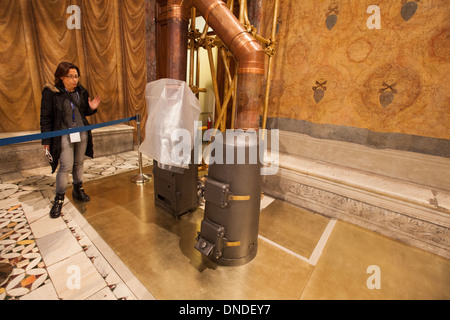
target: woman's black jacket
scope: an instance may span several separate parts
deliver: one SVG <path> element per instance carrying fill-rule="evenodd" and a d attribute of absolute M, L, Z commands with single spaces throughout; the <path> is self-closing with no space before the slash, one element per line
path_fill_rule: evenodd
<path fill-rule="evenodd" d="M 63 119 L 63 105 L 65 100 L 69 98 L 64 86 L 57 86 L 50 84 L 46 84 L 42 92 L 40 123 L 41 129 L 41 133 L 60 130 L 62 129 Z M 89 94 L 87 90 L 80 84 L 76 87 L 80 95 L 81 104 L 78 108 L 80 112 L 84 125 L 90 125 L 86 117 L 94 114 L 98 111 L 90 108 L 88 100 Z M 53 158 L 53 162 L 51 164 L 53 174 L 58 166 L 61 146 L 61 136 L 52 138 L 42 139 L 42 145 L 49 145 L 51 154 Z M 88 142 L 86 150 L 86 156 L 93 158 L 93 147 L 91 131 L 88 131 Z"/>

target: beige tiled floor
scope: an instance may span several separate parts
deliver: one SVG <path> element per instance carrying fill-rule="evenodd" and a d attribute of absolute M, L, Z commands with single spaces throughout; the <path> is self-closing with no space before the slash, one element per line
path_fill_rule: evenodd
<path fill-rule="evenodd" d="M 152 181 L 141 186 L 130 182 L 137 166 L 136 151 L 110 157 L 86 161 L 86 178 L 85 187 L 92 200 L 86 204 L 73 202 L 68 192 L 61 219 L 51 220 L 48 215 L 54 193 L 54 176 L 45 168 L 0 176 L 0 226 L 0 261 L 14 263 L 16 271 L 0 290 L 0 299 L 224 299 L 450 299 L 450 261 L 446 259 L 342 221 L 332 220 L 267 196 L 262 199 L 258 253 L 255 259 L 241 267 L 226 267 L 217 265 L 206 259 L 193 248 L 203 213 L 201 208 L 176 220 L 165 211 L 154 206 Z M 376 282 L 381 287 L 370 289 L 371 284 Z"/>
<path fill-rule="evenodd" d="M 377 299 L 450 299 L 450 261 L 442 257 L 432 254 L 351 224 L 315 214 L 287 203 L 264 196 L 259 228 L 258 251 L 256 258 L 244 266 L 228 267 L 217 265 L 200 255 L 194 248 L 195 238 L 203 216 L 203 209 L 182 216 L 177 220 L 159 207 L 155 207 L 152 181 L 140 186 L 129 185 L 130 174 L 121 174 L 90 182 L 86 187 L 93 192 L 92 201 L 85 205 L 74 204 L 90 224 L 157 299 Z M 372 277 L 377 275 L 375 283 L 379 282 L 380 288 L 371 289 Z M 378 268 L 377 273 L 372 274 L 372 267 Z"/>
<path fill-rule="evenodd" d="M 440 299 L 450 299 L 450 261 L 444 258 L 422 250 L 418 249 L 351 224 L 339 221 L 336 225 L 330 237 L 322 255 L 302 295 L 302 299 Z M 379 288 L 368 289 L 367 282 L 372 283 L 371 277 L 375 272 L 369 266 L 376 266 L 379 270 Z"/>

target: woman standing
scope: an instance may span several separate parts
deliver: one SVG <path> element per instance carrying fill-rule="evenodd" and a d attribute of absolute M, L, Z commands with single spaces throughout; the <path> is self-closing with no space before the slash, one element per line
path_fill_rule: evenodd
<path fill-rule="evenodd" d="M 79 82 L 80 75 L 79 68 L 70 62 L 61 62 L 55 72 L 55 84 L 46 84 L 42 93 L 40 123 L 42 133 L 90 125 L 86 117 L 96 113 L 101 100 L 98 96 L 91 100 L 88 92 Z M 90 130 L 81 132 L 42 140 L 43 145 L 51 161 L 52 173 L 54 173 L 59 163 L 59 168 L 56 178 L 56 193 L 55 200 L 50 212 L 51 219 L 60 217 L 70 171 L 73 175 L 73 191 L 72 195 L 75 199 L 86 202 L 91 200 L 85 193 L 82 187 L 84 156 L 93 157 L 93 151 L 92 136 Z"/>

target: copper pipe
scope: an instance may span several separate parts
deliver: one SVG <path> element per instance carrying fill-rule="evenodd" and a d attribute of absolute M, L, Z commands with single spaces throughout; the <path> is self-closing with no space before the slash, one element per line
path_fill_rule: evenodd
<path fill-rule="evenodd" d="M 212 28 L 227 48 L 231 51 L 238 63 L 239 84 L 236 95 L 237 107 L 236 128 L 259 128 L 259 117 L 262 101 L 262 84 L 265 72 L 265 53 L 255 38 L 251 36 L 222 0 L 168 0 L 168 31 L 169 35 L 168 46 L 168 61 L 166 73 L 167 77 L 183 80 L 186 79 L 187 58 L 188 18 L 192 4 L 206 20 L 206 24 Z M 219 106 L 217 111 L 222 111 Z"/>
<path fill-rule="evenodd" d="M 225 3 L 220 0 L 193 0 L 193 4 L 205 19 L 207 24 L 212 28 L 223 42 L 225 46 L 229 49 L 240 63 L 240 69 L 239 73 L 253 73 L 264 74 L 264 63 L 265 55 L 264 51 L 259 44 L 245 29 L 238 20 L 228 8 Z"/>
<path fill-rule="evenodd" d="M 186 81 L 187 71 L 188 29 L 190 6 L 190 2 L 181 0 L 169 0 L 167 6 L 167 28 L 169 36 L 167 40 L 167 53 L 168 59 L 165 72 L 164 77 Z"/>
<path fill-rule="evenodd" d="M 259 128 L 259 115 L 262 103 L 261 98 L 262 83 L 265 72 L 265 53 L 255 38 L 252 37 L 245 29 L 223 1 L 219 0 L 192 0 L 192 3 L 205 19 L 207 24 L 212 28 L 222 41 L 227 48 L 232 52 L 239 65 L 238 71 L 239 77 L 239 82 L 237 96 L 237 112 L 236 127 L 241 128 Z"/>

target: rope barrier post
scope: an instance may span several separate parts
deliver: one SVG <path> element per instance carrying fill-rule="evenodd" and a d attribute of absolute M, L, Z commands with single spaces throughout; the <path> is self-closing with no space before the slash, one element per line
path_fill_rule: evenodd
<path fill-rule="evenodd" d="M 136 116 L 137 133 L 138 151 L 138 155 L 139 173 L 131 179 L 131 181 L 137 184 L 141 184 L 146 182 L 151 179 L 150 178 L 149 176 L 143 173 L 142 157 L 142 153 L 138 150 L 141 144 L 141 134 L 140 129 L 141 121 L 141 117 L 139 113 L 137 113 Z"/>

